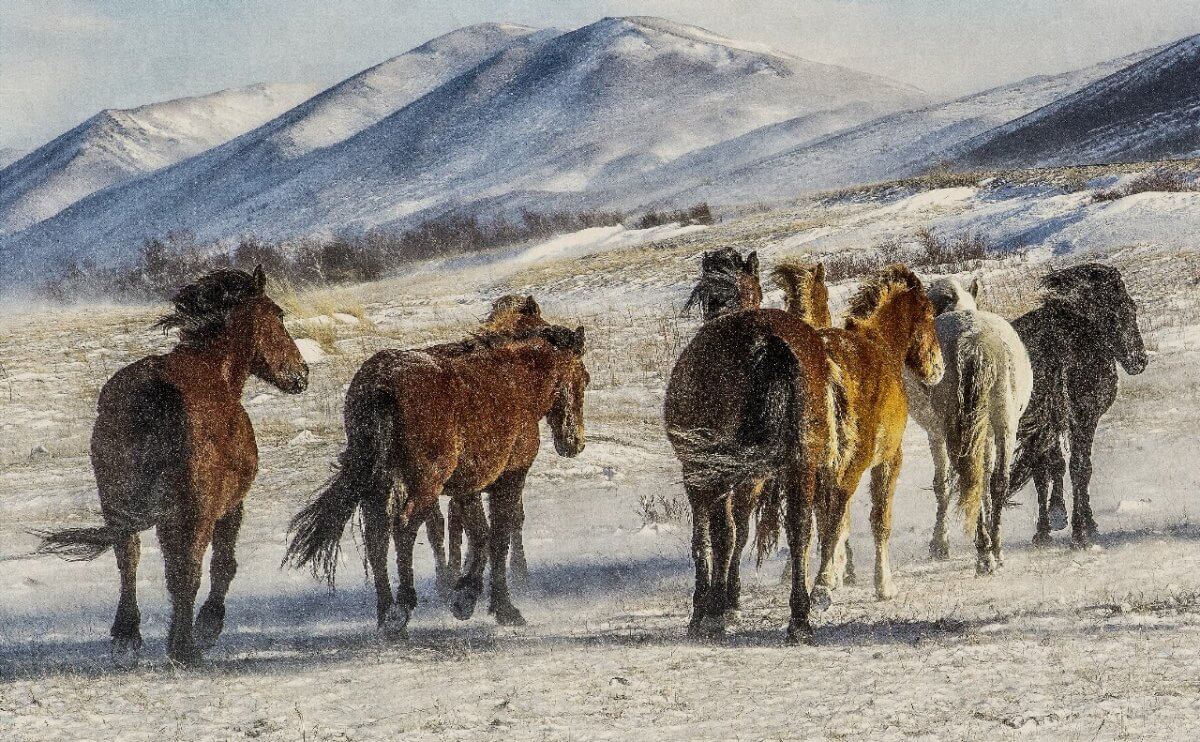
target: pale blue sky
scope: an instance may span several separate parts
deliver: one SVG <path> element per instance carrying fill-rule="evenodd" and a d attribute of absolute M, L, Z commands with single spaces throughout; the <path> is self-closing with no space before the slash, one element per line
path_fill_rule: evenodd
<path fill-rule="evenodd" d="M 1200 0 L 618 0 L 507 0 L 496 2 L 435 0 L 0 0 L 0 146 L 32 147 L 42 143 L 104 107 L 124 107 L 266 80 L 333 82 L 459 26 L 489 20 L 574 28 L 608 15 L 658 15 L 701 26 L 726 35 L 766 43 L 809 59 L 847 65 L 912 83 L 938 95 L 965 93 L 1033 74 L 1067 70 L 1200 32 Z"/>

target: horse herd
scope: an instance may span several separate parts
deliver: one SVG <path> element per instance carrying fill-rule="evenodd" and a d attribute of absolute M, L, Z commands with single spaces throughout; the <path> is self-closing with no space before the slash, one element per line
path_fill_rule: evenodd
<path fill-rule="evenodd" d="M 772 272 L 786 296 L 787 309 L 763 309 L 758 258 L 726 248 L 703 255 L 700 279 L 684 310 L 698 305 L 705 321 L 677 360 L 667 387 L 663 414 L 692 511 L 695 582 L 690 636 L 704 639 L 720 634 L 739 609 L 741 556 L 755 515 L 758 560 L 775 548 L 781 526 L 790 548 L 790 642 L 811 641 L 810 609 L 828 607 L 833 589 L 854 578 L 847 504 L 869 469 L 876 593 L 881 600 L 896 595 L 888 559 L 892 498 L 902 460 L 901 437 L 909 414 L 926 430 L 934 460 L 937 519 L 929 554 L 947 559 L 946 517 L 953 489 L 976 541 L 978 573 L 989 574 L 1002 563 L 1000 515 L 1010 493 L 1032 478 L 1040 500 L 1036 545 L 1067 525 L 1063 484 L 1068 440 L 1073 493 L 1072 544 L 1085 548 L 1097 531 L 1088 499 L 1091 442 L 1099 418 L 1115 399 L 1117 363 L 1133 375 L 1147 365 L 1133 303 L 1117 270 L 1093 263 L 1050 272 L 1042 281 L 1047 293 L 1041 307 L 1010 323 L 975 306 L 979 282 L 966 289 L 950 278 L 925 285 L 904 265 L 892 265 L 865 279 L 851 299 L 843 327 L 832 325 L 823 266 L 787 262 Z M 424 523 L 435 555 L 438 588 L 460 620 L 472 616 L 490 563 L 489 610 L 502 625 L 525 623 L 508 589 L 509 557 L 518 576 L 524 572 L 522 490 L 539 447 L 539 421 L 546 419 L 558 454 L 573 457 L 584 449 L 585 331 L 549 323 L 532 297 L 505 295 L 478 329 L 462 341 L 412 350 L 382 350 L 363 363 L 349 385 L 343 410 L 347 442 L 331 481 L 291 522 L 285 562 L 333 582 L 345 525 L 359 511 L 381 632 L 402 636 L 417 604 L 412 557 L 418 530 Z M 111 634 L 114 653 L 136 651 L 142 644 L 136 586 L 141 531 L 156 527 L 173 607 L 166 652 L 176 662 L 196 662 L 221 634 L 245 497 L 258 468 L 254 431 L 240 398 L 251 374 L 290 394 L 306 390 L 309 372 L 257 270 L 218 269 L 180 290 L 158 327 L 179 329 L 179 344 L 168 353 L 144 358 L 118 371 L 101 390 L 91 449 L 104 525 L 43 532 L 39 551 L 81 561 L 115 549 L 121 592 Z M 211 543 L 211 592 L 196 613 L 203 557 Z M 815 523 L 821 563 L 811 591 L 805 570 Z M 388 568 L 389 540 L 394 543 L 399 584 L 394 594 Z M 439 497 L 449 497 L 449 555 Z"/>

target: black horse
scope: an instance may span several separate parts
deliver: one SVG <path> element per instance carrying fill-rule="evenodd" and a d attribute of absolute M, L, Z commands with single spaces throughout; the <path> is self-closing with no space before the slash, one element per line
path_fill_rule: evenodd
<path fill-rule="evenodd" d="M 1097 531 L 1090 504 L 1091 451 L 1098 422 L 1115 400 L 1118 385 L 1117 362 L 1132 376 L 1145 370 L 1148 360 L 1137 323 L 1136 308 L 1117 269 L 1095 262 L 1051 272 L 1041 280 L 1048 293 L 1041 306 L 1011 323 L 1027 347 L 1034 374 L 1033 396 L 1020 422 L 1017 453 L 1012 467 L 1011 492 L 1015 492 L 1032 478 L 1037 491 L 1039 506 L 1035 546 L 1052 544 L 1051 531 L 1066 528 L 1067 521 L 1063 487 L 1066 468 L 1063 437 L 1069 441 L 1070 474 L 1073 492 L 1072 545 L 1077 548 L 1089 547 Z"/>

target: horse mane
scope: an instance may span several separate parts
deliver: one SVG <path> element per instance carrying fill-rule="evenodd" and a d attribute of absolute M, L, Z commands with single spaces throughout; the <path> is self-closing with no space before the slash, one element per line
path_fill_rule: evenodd
<path fill-rule="evenodd" d="M 864 281 L 858 290 L 849 301 L 847 312 L 847 320 L 866 320 L 872 317 L 886 301 L 896 293 L 922 287 L 920 279 L 904 264 L 893 264 L 879 270 L 876 274 Z"/>
<path fill-rule="evenodd" d="M 777 265 L 771 272 L 771 276 L 775 283 L 783 289 L 788 311 L 809 318 L 817 316 L 820 312 L 820 307 L 812 306 L 811 288 L 817 279 L 816 272 L 820 263 L 784 262 Z"/>
<path fill-rule="evenodd" d="M 734 248 L 726 247 L 713 251 L 705 252 L 702 257 L 701 278 L 691 293 L 682 311 L 683 316 L 689 314 L 693 307 L 699 305 L 703 314 L 710 305 L 720 306 L 720 312 L 733 311 L 740 308 L 740 292 L 739 281 L 742 276 L 754 275 L 747 270 L 750 266 L 750 258 L 743 258 Z"/>
<path fill-rule="evenodd" d="M 1123 281 L 1117 268 L 1099 263 L 1086 263 L 1052 271 L 1041 278 L 1040 283 L 1049 293 L 1053 297 L 1071 301 L 1082 298 L 1076 292 L 1081 289 L 1088 290 L 1108 286 L 1123 287 Z"/>
<path fill-rule="evenodd" d="M 181 344 L 201 347 L 209 343 L 225 329 L 231 312 L 246 301 L 263 295 L 262 286 L 251 273 L 237 269 L 220 269 L 211 272 L 178 290 L 172 298 L 174 310 L 157 321 L 153 327 L 166 330 L 179 328 Z"/>
<path fill-rule="evenodd" d="M 543 328 L 551 326 L 542 317 L 540 307 L 532 296 L 512 294 L 502 296 L 494 301 L 488 314 L 481 322 L 478 328 L 461 340 L 434 346 L 438 351 L 461 354 L 492 349 L 538 336 Z"/>

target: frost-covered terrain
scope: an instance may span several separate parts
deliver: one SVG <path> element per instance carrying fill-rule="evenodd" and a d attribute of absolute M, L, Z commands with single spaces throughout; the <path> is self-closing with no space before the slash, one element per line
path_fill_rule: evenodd
<path fill-rule="evenodd" d="M 248 502 L 225 634 L 202 668 L 168 667 L 162 649 L 167 610 L 158 545 L 146 534 L 139 584 L 147 645 L 140 665 L 118 670 L 106 653 L 117 579 L 111 556 L 85 565 L 23 558 L 35 545 L 23 528 L 92 521 L 95 498 L 86 449 L 98 386 L 120 365 L 172 342 L 149 328 L 161 308 L 8 309 L 0 321 L 0 558 L 0 728 L 5 739 L 725 739 L 892 738 L 963 739 L 1193 739 L 1200 716 L 1200 529 L 1193 518 L 1200 442 L 1194 422 L 1200 409 L 1200 261 L 1192 237 L 1200 228 L 1200 194 L 1146 194 L 1092 204 L 1091 190 L 1112 187 L 1116 174 L 1097 174 L 1081 191 L 1028 182 L 931 191 L 881 190 L 838 201 L 805 201 L 779 211 L 744 215 L 710 228 L 595 229 L 518 250 L 431 264 L 385 282 L 300 298 L 289 321 L 314 363 L 310 391 L 291 398 L 253 381 L 245 399 L 259 435 L 261 470 Z M 922 434 L 909 427 L 892 541 L 900 597 L 878 604 L 868 584 L 839 591 L 832 609 L 816 618 L 816 646 L 782 647 L 787 608 L 776 559 L 751 574 L 743 622 L 719 645 L 694 645 L 685 640 L 691 577 L 687 526 L 664 511 L 683 494 L 659 417 L 665 373 L 698 322 L 677 317 L 704 249 L 727 245 L 758 250 L 766 267 L 785 257 L 907 239 L 926 226 L 947 237 L 977 230 L 998 244 L 1030 248 L 974 267 L 987 283 L 983 304 L 1010 316 L 1036 301 L 1035 278 L 1051 264 L 1094 257 L 1120 266 L 1138 303 L 1152 363 L 1143 375 L 1123 379 L 1120 397 L 1098 432 L 1092 497 L 1102 533 L 1095 551 L 1032 550 L 1031 492 L 1006 517 L 1007 561 L 1001 574 L 976 579 L 967 539 L 956 531 L 955 560 L 932 565 L 925 556 L 932 517 L 931 468 Z M 578 459 L 559 459 L 547 443 L 526 491 L 531 583 L 516 596 L 530 626 L 502 630 L 484 615 L 457 623 L 433 593 L 428 546 L 417 543 L 420 605 L 407 643 L 387 643 L 374 635 L 372 599 L 350 539 L 337 593 L 280 568 L 286 520 L 312 495 L 342 445 L 340 407 L 345 384 L 359 363 L 378 347 L 419 345 L 463 334 L 498 294 L 533 292 L 549 316 L 587 325 L 592 382 L 587 401 L 588 447 Z M 861 573 L 869 573 L 870 547 L 860 495 L 852 529 Z M 839 307 L 854 286 L 844 282 L 831 292 Z"/>
<path fill-rule="evenodd" d="M 10 162 L 0 163 L 0 234 L 22 230 L 61 211 L 68 206 L 98 190 L 171 165 L 223 143 L 281 114 L 317 91 L 312 84 L 262 83 L 205 95 L 149 104 L 131 109 L 106 109 L 41 147 Z"/>

